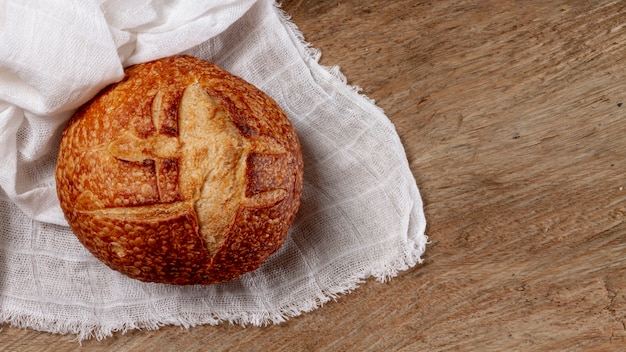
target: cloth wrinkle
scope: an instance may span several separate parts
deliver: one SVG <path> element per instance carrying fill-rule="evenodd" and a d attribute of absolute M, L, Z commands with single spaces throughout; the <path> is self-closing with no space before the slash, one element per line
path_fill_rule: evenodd
<path fill-rule="evenodd" d="M 0 3 L 0 146 L 4 152 L 0 155 L 0 323 L 61 334 L 74 334 L 79 341 L 91 338 L 101 339 L 133 329 L 155 329 L 168 324 L 184 327 L 225 323 L 260 326 L 282 323 L 356 289 L 371 277 L 383 282 L 420 262 L 427 244 L 426 225 L 421 198 L 402 145 L 391 121 L 373 101 L 348 84 L 337 66 L 326 67 L 319 64 L 321 52 L 305 42 L 303 34 L 274 0 L 176 0 L 169 2 L 145 0 L 73 0 L 57 3 L 9 0 Z M 112 270 L 92 256 L 73 235 L 65 220 L 56 195 L 54 168 L 62 129 L 75 110 L 105 86 L 122 79 L 125 66 L 181 53 L 185 53 L 213 62 L 262 89 L 284 109 L 300 136 L 305 168 L 301 205 L 285 244 L 258 269 L 231 282 L 208 286 L 178 286 L 139 282 Z"/>

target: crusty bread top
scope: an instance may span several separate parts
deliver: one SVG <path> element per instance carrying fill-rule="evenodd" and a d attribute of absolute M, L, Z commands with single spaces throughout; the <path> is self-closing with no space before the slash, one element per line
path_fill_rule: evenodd
<path fill-rule="evenodd" d="M 61 205 L 72 228 L 81 242 L 99 258 L 113 268 L 141 280 L 185 284 L 222 282 L 257 267 L 282 244 L 299 205 L 302 183 L 302 158 L 297 136 L 289 120 L 274 101 L 255 87 L 208 62 L 187 56 L 176 56 L 130 67 L 122 81 L 107 88 L 77 112 L 64 131 L 57 166 L 57 187 Z M 187 248 L 180 248 L 179 239 L 160 241 L 174 248 L 153 248 L 160 231 L 158 224 L 164 225 L 161 231 L 187 233 Z M 166 253 L 178 266 L 163 261 L 156 252 Z M 232 268 L 231 261 L 237 261 L 240 268 Z"/>

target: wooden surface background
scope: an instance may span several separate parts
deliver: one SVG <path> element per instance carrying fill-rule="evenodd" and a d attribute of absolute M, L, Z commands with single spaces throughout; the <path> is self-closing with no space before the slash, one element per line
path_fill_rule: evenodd
<path fill-rule="evenodd" d="M 387 283 L 370 281 L 353 293 L 284 324 L 262 328 L 225 325 L 190 328 L 165 327 L 157 331 L 135 331 L 102 341 L 85 341 L 81 350 L 157 351 L 344 351 L 348 350 L 459 351 L 626 351 L 626 30 L 626 1 L 401 0 L 389 1 L 359 0 L 285 0 L 282 5 L 312 44 L 322 50 L 322 64 L 340 66 L 351 84 L 358 85 L 386 111 L 403 141 L 411 167 L 423 195 L 431 243 L 423 263 Z M 0 335 L 0 351 L 70 351 L 79 346 L 72 338 L 3 326 Z"/>

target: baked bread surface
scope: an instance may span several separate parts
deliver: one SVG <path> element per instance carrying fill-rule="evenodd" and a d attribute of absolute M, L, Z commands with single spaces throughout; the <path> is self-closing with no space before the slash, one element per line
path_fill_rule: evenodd
<path fill-rule="evenodd" d="M 106 88 L 76 112 L 63 133 L 56 169 L 57 192 L 67 221 L 82 244 L 109 267 L 139 280 L 175 284 L 210 284 L 228 281 L 257 268 L 284 243 L 300 203 L 303 167 L 300 146 L 295 130 L 286 116 L 274 101 L 254 86 L 208 62 L 188 56 L 175 56 L 129 67 L 122 81 Z"/>

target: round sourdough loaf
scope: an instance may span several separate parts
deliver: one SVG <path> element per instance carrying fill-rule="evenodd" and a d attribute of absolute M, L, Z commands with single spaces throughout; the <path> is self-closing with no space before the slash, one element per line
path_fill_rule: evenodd
<path fill-rule="evenodd" d="M 300 146 L 295 130 L 276 102 L 252 85 L 209 62 L 188 56 L 176 56 L 137 65 L 127 69 L 123 80 L 106 88 L 76 112 L 63 132 L 56 170 L 57 190 L 63 212 L 74 233 L 85 247 L 111 268 L 138 280 L 175 284 L 210 284 L 228 281 L 257 268 L 283 244 L 299 206 L 302 187 L 303 167 Z"/>

